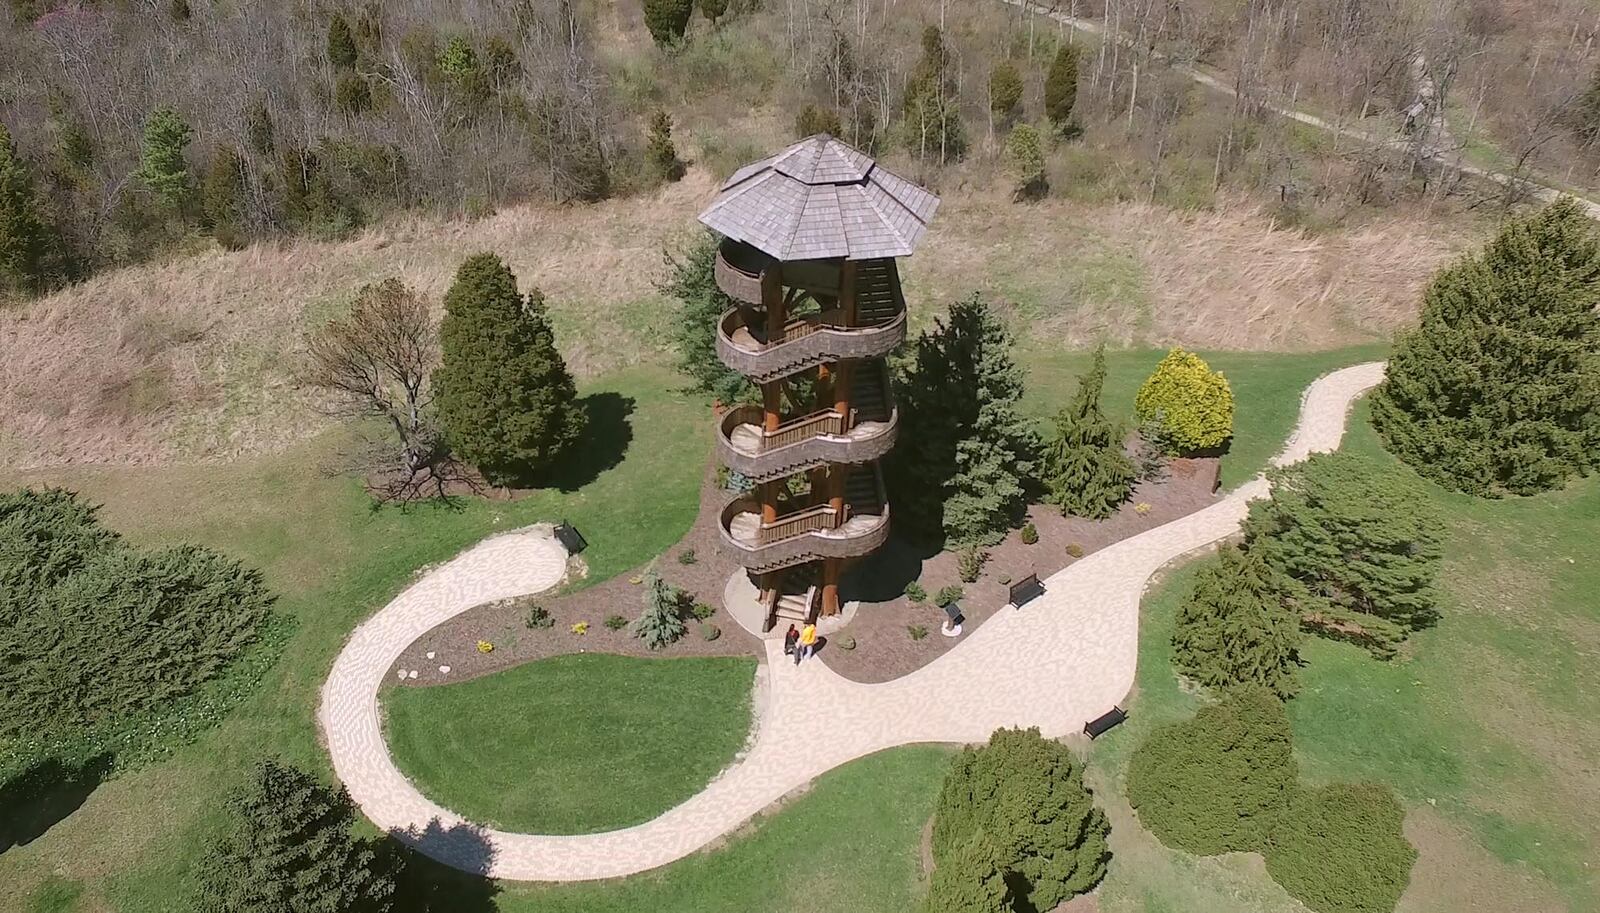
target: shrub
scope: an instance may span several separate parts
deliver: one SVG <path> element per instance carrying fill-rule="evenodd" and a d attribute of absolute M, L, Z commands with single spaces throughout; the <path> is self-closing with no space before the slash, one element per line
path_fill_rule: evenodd
<path fill-rule="evenodd" d="M 45 215 L 44 200 L 37 191 L 29 163 L 19 154 L 10 132 L 0 123 L 0 292 L 11 290 L 34 292 L 42 291 L 62 276 L 58 263 L 61 238 Z"/>
<path fill-rule="evenodd" d="M 1103 878 L 1110 855 L 1107 843 L 1109 824 L 1084 785 L 1082 765 L 1065 745 L 1041 738 L 1038 730 L 997 729 L 985 747 L 965 749 L 955 760 L 941 790 L 936 807 L 931 844 L 938 871 L 950 868 L 947 878 L 965 874 L 988 881 L 984 867 L 975 870 L 957 860 L 967 854 L 961 850 L 980 834 L 988 834 L 998 852 L 995 862 L 1021 909 L 1051 910 L 1072 896 L 1089 890 Z"/>
<path fill-rule="evenodd" d="M 1010 584 L 1012 580 L 1011 576 L 1008 574 L 1002 574 L 996 578 L 996 582 L 1002 586 L 1006 586 Z"/>
<path fill-rule="evenodd" d="M 1337 784 L 1308 789 L 1297 796 L 1283 822 L 1274 830 L 1265 851 L 1267 872 L 1289 893 L 1317 913 L 1390 913 L 1405 891 L 1417 853 L 1403 835 L 1404 808 L 1389 788 L 1382 786 Z"/>
<path fill-rule="evenodd" d="M 1258 555 L 1303 623 L 1318 633 L 1359 643 L 1380 656 L 1389 656 L 1410 632 L 1432 624 L 1436 617 L 1436 578 L 1442 553 L 1443 522 L 1433 504 L 1410 482 L 1349 451 L 1316 454 L 1300 463 L 1268 472 L 1274 484 L 1271 498 L 1252 502 L 1243 528 L 1247 550 Z"/>
<path fill-rule="evenodd" d="M 799 138 L 803 138 L 818 134 L 826 134 L 838 137 L 843 132 L 839 114 L 833 108 L 825 108 L 812 104 L 806 104 L 796 118 L 795 130 Z"/>
<path fill-rule="evenodd" d="M 986 552 L 974 546 L 962 550 L 958 556 L 958 575 L 963 582 L 975 582 L 979 577 L 988 557 Z"/>
<path fill-rule="evenodd" d="M 1296 768 L 1292 753 L 1289 723 L 1281 700 L 1263 687 L 1244 687 L 1229 694 L 1222 702 L 1204 707 L 1190 720 L 1157 728 L 1132 755 L 1127 774 L 1127 796 L 1143 824 L 1166 845 L 1201 855 L 1262 849 L 1273 826 L 1279 821 L 1296 789 Z"/>
<path fill-rule="evenodd" d="M 701 602 L 695 602 L 690 608 L 690 614 L 698 620 L 704 621 L 712 617 L 716 611 L 715 607 L 707 603 Z"/>
<path fill-rule="evenodd" d="M 1180 348 L 1172 348 L 1137 392 L 1135 403 L 1136 415 L 1141 424 L 1158 423 L 1164 438 L 1176 454 L 1221 448 L 1232 436 L 1234 405 L 1231 389 L 1225 377 L 1219 372 L 1212 371 L 1203 359 Z"/>
<path fill-rule="evenodd" d="M 923 625 L 912 624 L 907 626 L 907 631 L 911 640 L 915 641 L 919 641 L 927 637 L 929 633 L 929 629 Z"/>
<path fill-rule="evenodd" d="M 1284 608 L 1267 567 L 1256 557 L 1229 545 L 1222 548 L 1216 560 L 1200 570 L 1192 592 L 1179 608 L 1173 635 L 1174 663 L 1186 676 L 1208 687 L 1223 688 L 1246 684 L 1262 685 L 1283 698 L 1297 691 L 1297 647 L 1300 637 L 1299 621 Z"/>
<path fill-rule="evenodd" d="M 1029 124 L 1020 124 L 1013 128 L 1006 142 L 1006 157 L 1017 183 L 1013 192 L 1013 199 L 1018 202 L 1040 200 L 1049 193 L 1049 183 L 1046 175 L 1043 147 L 1038 131 Z"/>
<path fill-rule="evenodd" d="M 940 608 L 944 608 L 951 604 L 960 600 L 964 595 L 964 589 L 958 585 L 948 585 L 940 589 L 935 596 L 935 604 Z"/>
<path fill-rule="evenodd" d="M 334 101 L 338 110 L 349 116 L 358 116 L 370 110 L 372 103 L 371 85 L 362 77 L 354 73 L 347 73 L 340 76 L 336 82 Z"/>
<path fill-rule="evenodd" d="M 220 245 L 229 250 L 243 249 L 248 240 L 245 224 L 245 164 L 242 156 L 227 146 L 219 145 L 202 182 L 201 203 L 205 225 Z"/>
<path fill-rule="evenodd" d="M 680 552 L 677 557 L 678 563 L 682 565 L 694 565 L 697 561 L 697 556 L 694 548 L 687 548 Z"/>
<path fill-rule="evenodd" d="M 476 648 L 479 653 L 484 654 L 490 653 L 494 650 L 494 646 L 492 642 L 484 640 L 479 640 L 476 644 Z"/>
<path fill-rule="evenodd" d="M 573 624 L 570 628 L 571 633 L 575 635 L 582 636 L 586 634 L 589 628 L 589 623 L 586 621 L 581 621 Z"/>
<path fill-rule="evenodd" d="M 1130 495 L 1136 471 L 1123 450 L 1123 430 L 1104 416 L 1099 406 L 1106 370 L 1104 344 L 1096 349 L 1090 371 L 1080 379 L 1074 401 L 1055 416 L 1053 432 L 1046 445 L 1041 462 L 1043 482 L 1048 491 L 1045 501 L 1059 507 L 1063 514 L 1098 519 L 1109 518 Z"/>
<path fill-rule="evenodd" d="M 679 159 L 672 137 L 672 123 L 670 117 L 664 109 L 657 109 L 652 113 L 647 140 L 646 157 L 656 176 L 662 181 L 673 182 L 682 178 L 685 172 L 685 164 Z"/>
<path fill-rule="evenodd" d="M 633 624 L 633 633 L 651 649 L 661 649 L 682 637 L 687 632 L 681 616 L 684 599 L 682 591 L 666 582 L 653 570 L 646 576 L 643 611 Z"/>
<path fill-rule="evenodd" d="M 1066 553 L 1071 557 L 1075 559 L 1082 558 L 1085 553 L 1084 548 L 1078 543 L 1074 542 L 1068 544 L 1065 548 Z"/>
<path fill-rule="evenodd" d="M 629 621 L 626 617 L 619 614 L 612 614 L 605 619 L 604 625 L 608 630 L 617 631 L 621 630 L 629 625 Z"/>
<path fill-rule="evenodd" d="M 708 623 L 702 623 L 699 627 L 700 634 L 703 640 L 708 642 L 717 640 L 721 635 L 721 630 L 718 626 Z"/>
<path fill-rule="evenodd" d="M 202 888 L 195 900 L 200 913 L 306 913 L 334 909 L 345 913 L 379 913 L 389 909 L 396 890 L 394 865 L 379 854 L 383 842 L 362 840 L 352 835 L 356 822 L 353 804 L 344 788 L 330 788 L 308 773 L 270 759 L 257 765 L 248 784 L 230 796 L 226 806 L 231 827 L 209 851 L 199 870 Z"/>
<path fill-rule="evenodd" d="M 927 599 L 927 593 L 923 586 L 917 581 L 913 581 L 906 584 L 903 592 L 907 599 L 913 603 L 921 603 Z"/>
<path fill-rule="evenodd" d="M 989 84 L 989 106 L 994 115 L 1003 123 L 1008 122 L 1022 101 L 1024 87 L 1021 75 L 1015 63 L 1009 60 L 1002 60 L 991 69 Z"/>
<path fill-rule="evenodd" d="M 1078 52 L 1074 45 L 1065 43 L 1060 45 L 1048 71 L 1044 88 L 1044 101 L 1046 114 L 1058 132 L 1067 132 L 1076 101 L 1078 77 Z"/>
<path fill-rule="evenodd" d="M 485 253 L 468 258 L 460 268 L 444 302 L 446 312 L 439 332 L 443 361 L 433 374 L 434 402 L 454 452 L 498 483 L 523 480 L 547 470 L 558 456 L 581 437 L 587 418 L 577 400 L 574 382 L 556 346 L 541 292 L 533 288 L 525 298 L 518 290 L 515 276 L 495 254 Z"/>
<path fill-rule="evenodd" d="M 1158 410 L 1156 414 L 1141 422 L 1138 427 L 1138 439 L 1133 457 L 1138 479 L 1155 482 L 1164 480 L 1168 474 L 1169 455 L 1177 450 L 1165 426 L 1165 413 Z"/>
<path fill-rule="evenodd" d="M 715 24 L 720 17 L 727 13 L 730 0 L 699 0 L 699 7 L 703 16 Z"/>
<path fill-rule="evenodd" d="M 676 44 L 683 38 L 688 22 L 693 11 L 693 0 L 643 0 L 645 24 L 656 44 L 663 46 L 670 46 Z"/>
<path fill-rule="evenodd" d="M 1000 866 L 1003 855 L 987 832 L 979 829 L 955 847 L 933 872 L 925 908 L 928 913 L 1014 913 L 1016 908 L 1012 891 Z"/>
<path fill-rule="evenodd" d="M 1419 327 L 1399 337 L 1372 405 L 1373 422 L 1389 449 L 1423 476 L 1453 490 L 1487 497 L 1545 491 L 1593 468 L 1600 447 L 1600 361 L 1593 357 L 1600 344 L 1600 243 L 1587 216 L 1573 199 L 1564 198 L 1537 213 L 1508 222 L 1480 256 L 1469 256 L 1440 272 L 1426 291 Z"/>
<path fill-rule="evenodd" d="M 846 635 L 842 635 L 832 639 L 832 645 L 844 651 L 853 651 L 856 647 L 856 641 L 852 636 Z"/>
<path fill-rule="evenodd" d="M 540 604 L 533 604 L 526 610 L 524 618 L 525 626 L 530 629 L 548 628 L 554 625 L 554 619 L 548 610 Z"/>
<path fill-rule="evenodd" d="M 1030 522 L 1022 526 L 1019 536 L 1021 542 L 1026 545 L 1031 545 L 1036 544 L 1039 540 L 1039 535 L 1036 526 Z"/>
<path fill-rule="evenodd" d="M 1145 516 L 1149 514 L 1153 508 L 1151 504 L 1147 502 L 1139 502 L 1134 505 L 1135 513 L 1140 516 Z"/>

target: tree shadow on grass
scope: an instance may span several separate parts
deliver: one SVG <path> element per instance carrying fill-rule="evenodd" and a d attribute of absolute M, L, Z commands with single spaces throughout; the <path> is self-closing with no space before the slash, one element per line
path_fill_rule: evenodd
<path fill-rule="evenodd" d="M 496 853 L 482 828 L 469 824 L 458 824 L 447 829 L 436 818 L 424 829 L 390 830 L 399 873 L 393 913 L 494 913 L 497 908 L 495 897 L 501 892 L 498 883 L 488 877 Z"/>
<path fill-rule="evenodd" d="M 582 397 L 578 402 L 587 417 L 587 424 L 580 440 L 545 473 L 541 484 L 566 492 L 574 491 L 592 482 L 602 473 L 619 465 L 632 442 L 633 434 L 630 418 L 636 407 L 635 399 L 613 392 L 601 392 Z"/>
<path fill-rule="evenodd" d="M 30 843 L 81 807 L 111 770 L 113 759 L 110 754 L 102 754 L 80 762 L 66 762 L 52 758 L 40 762 L 0 785 L 0 853 Z"/>

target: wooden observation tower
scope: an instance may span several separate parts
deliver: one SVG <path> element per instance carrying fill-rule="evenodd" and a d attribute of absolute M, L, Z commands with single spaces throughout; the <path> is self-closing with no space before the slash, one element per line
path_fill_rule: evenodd
<path fill-rule="evenodd" d="M 894 446 L 898 419 L 884 358 L 905 340 L 907 314 L 895 258 L 911 255 L 940 201 L 933 194 L 879 167 L 870 156 L 828 135 L 815 135 L 741 169 L 729 178 L 699 221 L 724 236 L 714 265 L 717 284 L 736 304 L 721 319 L 717 335 L 718 358 L 760 387 L 762 405 L 734 407 L 720 419 L 717 442 L 723 464 L 752 481 L 754 490 L 728 504 L 721 516 L 723 545 L 760 587 L 768 629 L 782 620 L 803 620 L 840 611 L 839 582 L 844 563 L 878 549 L 887 539 L 890 514 L 878 461 Z"/>

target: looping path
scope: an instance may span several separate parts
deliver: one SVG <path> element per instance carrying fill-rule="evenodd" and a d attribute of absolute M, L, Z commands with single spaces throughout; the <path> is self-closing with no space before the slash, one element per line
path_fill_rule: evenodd
<path fill-rule="evenodd" d="M 420 841 L 419 848 L 440 861 L 499 878 L 542 881 L 590 880 L 628 875 L 674 862 L 728 833 L 784 795 L 836 766 L 886 748 L 915 742 L 982 742 L 999 726 L 1037 726 L 1051 738 L 1072 733 L 1125 698 L 1134 684 L 1139 604 L 1149 577 L 1174 559 L 1235 533 L 1251 499 L 1266 495 L 1269 484 L 1259 476 L 1202 510 L 1093 553 L 1047 579 L 1047 594 L 1021 610 L 997 614 L 944 657 L 908 676 L 880 685 L 845 680 L 817 661 L 797 667 L 784 660 L 778 642 L 765 641 L 768 703 L 752 750 L 695 796 L 651 821 L 624 830 L 577 836 L 546 836 L 484 830 L 480 841 Z M 320 719 L 337 773 L 362 811 L 383 829 L 448 830 L 466 822 L 422 796 L 393 764 L 383 740 L 377 688 L 407 645 L 439 623 L 481 602 L 544 590 L 560 581 L 566 556 L 545 527 L 491 538 L 430 573 L 358 628 L 336 662 L 324 688 Z M 1339 446 L 1351 402 L 1382 379 L 1384 364 L 1369 362 L 1319 378 L 1305 393 L 1298 425 L 1275 465 L 1285 465 Z"/>

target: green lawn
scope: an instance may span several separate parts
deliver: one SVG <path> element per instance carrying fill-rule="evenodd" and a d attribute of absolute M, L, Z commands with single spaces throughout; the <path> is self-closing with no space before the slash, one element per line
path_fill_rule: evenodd
<path fill-rule="evenodd" d="M 576 834 L 622 828 L 647 821 L 699 792 L 743 747 L 751 726 L 750 692 L 756 665 L 754 658 L 642 659 L 596 654 L 554 657 L 468 682 L 428 688 L 389 688 L 384 697 L 388 741 L 398 766 L 431 798 L 470 819 L 499 828 L 533 833 Z"/>
<path fill-rule="evenodd" d="M 1394 786 L 1408 805 L 1408 835 L 1422 852 L 1401 911 L 1456 909 L 1476 903 L 1487 909 L 1594 911 L 1600 903 L 1592 861 L 1600 856 L 1600 827 L 1592 813 L 1600 804 L 1594 761 L 1600 754 L 1600 588 L 1600 482 L 1590 478 L 1557 493 L 1517 500 L 1480 501 L 1427 486 L 1448 521 L 1442 620 L 1414 637 L 1403 657 L 1386 664 L 1353 647 L 1308 637 L 1302 693 L 1289 704 L 1302 772 L 1310 781 L 1378 780 Z M 1249 912 L 1299 909 L 1249 856 L 1198 858 L 1164 848 L 1136 824 L 1119 792 L 1128 756 L 1154 725 L 1190 714 L 1199 699 L 1180 689 L 1170 667 L 1172 619 L 1198 565 L 1176 569 L 1144 600 L 1138 680 L 1129 723 L 1095 743 L 1090 780 L 1112 797 L 1114 862 L 1100 901 L 1105 911 L 1234 909 Z M 1412 473 L 1381 450 L 1364 405 L 1356 409 L 1345 445 L 1382 461 L 1395 473 Z"/>

